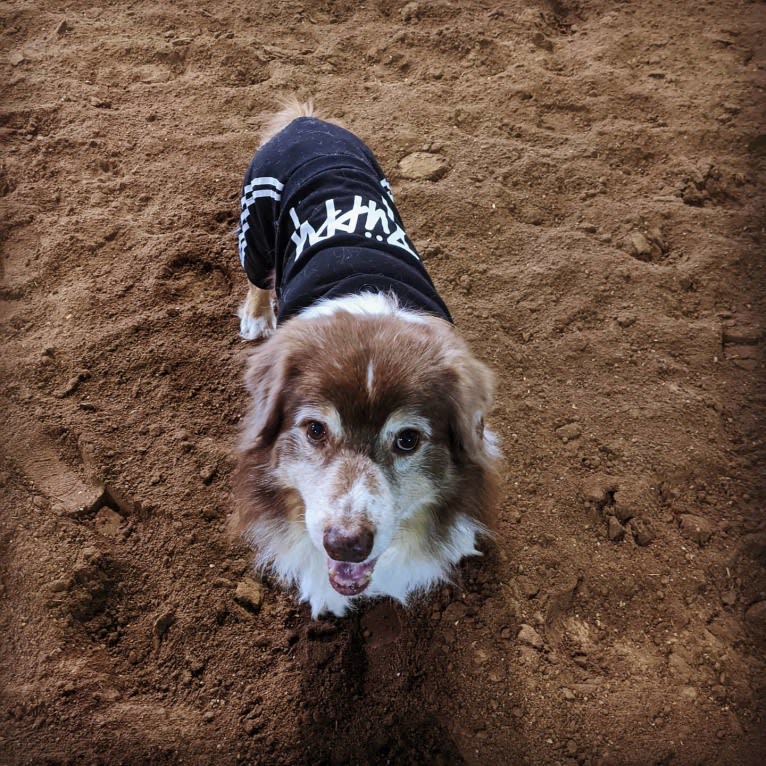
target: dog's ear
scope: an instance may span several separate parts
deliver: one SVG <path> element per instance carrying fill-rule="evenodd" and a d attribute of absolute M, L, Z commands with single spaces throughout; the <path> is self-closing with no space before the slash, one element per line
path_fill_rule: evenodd
<path fill-rule="evenodd" d="M 485 431 L 484 419 L 492 404 L 493 390 L 493 376 L 488 367 L 474 357 L 467 348 L 463 347 L 453 350 L 449 364 L 454 387 L 450 417 L 450 437 L 453 456 L 458 463 L 470 462 L 488 468 L 495 459 L 494 437 Z"/>
<path fill-rule="evenodd" d="M 245 442 L 252 444 L 257 442 L 262 446 L 270 446 L 279 434 L 284 416 L 285 397 L 288 372 L 288 352 L 275 336 L 259 346 L 251 355 L 245 377 L 245 384 L 252 396 L 251 406 L 246 429 L 243 435 Z"/>

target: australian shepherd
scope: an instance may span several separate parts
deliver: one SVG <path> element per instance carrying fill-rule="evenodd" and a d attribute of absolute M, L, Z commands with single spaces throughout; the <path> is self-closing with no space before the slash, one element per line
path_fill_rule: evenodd
<path fill-rule="evenodd" d="M 456 333 L 448 310 L 436 291 L 411 240 L 406 235 L 387 180 L 367 145 L 336 123 L 318 117 L 311 103 L 292 102 L 273 117 L 244 179 L 239 238 L 240 259 L 250 282 L 247 296 L 239 311 L 241 336 L 249 340 L 264 339 L 251 353 L 245 382 L 252 398 L 241 437 L 234 480 L 236 503 L 233 526 L 256 550 L 256 566 L 271 572 L 309 604 L 313 618 L 327 612 L 341 616 L 363 598 L 389 596 L 401 602 L 448 579 L 461 558 L 477 554 L 477 538 L 489 530 L 496 500 L 498 448 L 484 421 L 492 400 L 492 375 Z"/>

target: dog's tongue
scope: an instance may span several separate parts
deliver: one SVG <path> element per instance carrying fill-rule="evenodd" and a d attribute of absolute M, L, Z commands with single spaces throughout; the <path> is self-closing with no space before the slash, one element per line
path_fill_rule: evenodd
<path fill-rule="evenodd" d="M 376 559 L 360 563 L 340 562 L 327 558 L 329 581 L 333 588 L 342 595 L 351 596 L 356 595 L 364 591 L 369 584 L 376 561 Z"/>

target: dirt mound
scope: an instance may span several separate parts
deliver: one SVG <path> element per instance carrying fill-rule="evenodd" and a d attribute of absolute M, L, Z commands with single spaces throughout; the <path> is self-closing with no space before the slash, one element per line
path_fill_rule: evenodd
<path fill-rule="evenodd" d="M 764 4 L 727 0 L 701 6 L 665 0 L 479 3 L 418 0 L 93 4 L 5 2 L 0 37 L 2 162 L 0 166 L 2 367 L 0 567 L 0 762 L 11 764 L 600 764 L 757 764 L 765 748 L 763 719 L 766 537 L 764 495 Z M 342 621 L 313 622 L 291 597 L 250 571 L 248 550 L 226 537 L 232 447 L 246 404 L 240 378 L 248 345 L 237 338 L 236 307 L 245 290 L 236 252 L 239 187 L 266 111 L 291 92 L 310 96 L 368 141 L 389 175 L 403 218 L 462 333 L 497 374 L 498 402 L 491 419 L 506 452 L 500 525 L 483 558 L 464 564 L 457 582 L 405 609 L 381 601 Z"/>

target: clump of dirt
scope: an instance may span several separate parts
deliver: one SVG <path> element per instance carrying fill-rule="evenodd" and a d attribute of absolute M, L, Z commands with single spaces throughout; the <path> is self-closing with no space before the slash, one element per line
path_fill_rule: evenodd
<path fill-rule="evenodd" d="M 757 764 L 764 753 L 764 632 L 766 620 L 766 528 L 764 524 L 764 4 L 723 0 L 692 14 L 687 4 L 664 0 L 488 3 L 405 0 L 91 4 L 5 2 L 0 37 L 2 162 L 0 166 L 2 367 L 0 567 L 0 762 L 11 764 L 263 763 L 276 764 Z M 226 536 L 233 445 L 246 403 L 241 377 L 248 345 L 237 338 L 236 306 L 245 289 L 235 250 L 240 184 L 266 113 L 287 93 L 310 96 L 368 141 L 388 173 L 402 216 L 461 332 L 496 372 L 498 396 L 492 420 L 506 451 L 500 521 L 483 557 L 463 564 L 455 583 L 404 608 L 383 601 L 346 619 L 312 622 L 305 607 L 251 571 L 249 550 Z"/>

